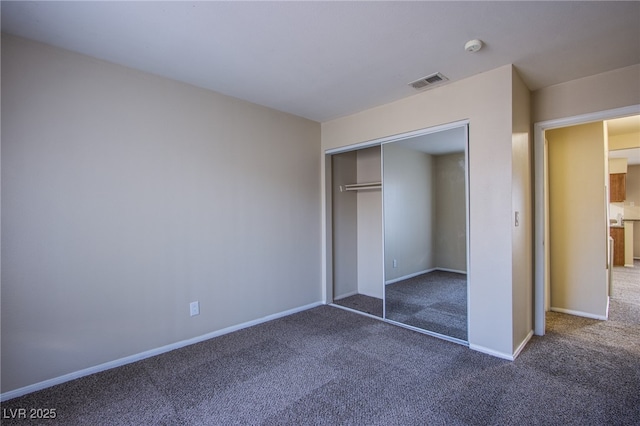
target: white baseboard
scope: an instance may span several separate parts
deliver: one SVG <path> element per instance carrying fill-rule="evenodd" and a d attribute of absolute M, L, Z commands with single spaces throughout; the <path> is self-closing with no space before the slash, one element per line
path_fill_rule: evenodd
<path fill-rule="evenodd" d="M 607 316 L 597 315 L 580 311 L 551 307 L 550 310 L 554 312 L 562 313 L 577 316 L 583 317 L 600 320 L 607 320 Z"/>
<path fill-rule="evenodd" d="M 436 268 L 432 268 L 432 269 L 425 270 L 417 272 L 400 277 L 386 281 L 385 280 L 385 285 L 393 284 L 394 283 L 408 279 L 427 273 L 432 272 L 436 270 Z"/>
<path fill-rule="evenodd" d="M 322 305 L 321 301 L 303 306 L 273 314 L 257 319 L 192 338 L 184 340 L 140 353 L 129 356 L 70 373 L 0 394 L 0 401 L 4 401 L 60 384 L 79 378 L 128 364 L 177 349 L 249 327 L 297 313 Z"/>
<path fill-rule="evenodd" d="M 385 281 L 385 285 L 389 285 L 394 283 L 408 279 L 424 274 L 436 271 L 452 272 L 453 273 L 465 274 L 468 272 L 459 270 L 452 269 L 446 268 L 437 267 L 421 271 L 403 276 L 401 277 Z"/>
<path fill-rule="evenodd" d="M 358 294 L 358 291 L 355 291 L 347 293 L 339 295 L 341 296 L 335 297 L 334 296 L 334 300 L 340 300 L 354 295 Z"/>
<path fill-rule="evenodd" d="M 371 318 L 379 320 L 384 321 L 384 319 L 378 316 L 362 311 L 336 304 L 332 303 L 328 305 L 330 306 L 344 310 L 355 313 L 361 315 L 367 316 Z"/>
<path fill-rule="evenodd" d="M 500 352 L 481 346 L 469 343 L 469 347 L 470 349 L 500 358 L 505 359 L 510 361 L 514 361 L 515 358 L 514 355 L 507 353 Z"/>
<path fill-rule="evenodd" d="M 505 353 L 493 350 L 479 345 L 469 344 L 469 348 L 486 354 L 511 361 L 514 361 L 518 356 L 532 337 L 535 332 L 531 329 L 527 335 L 512 354 Z"/>
<path fill-rule="evenodd" d="M 437 267 L 435 270 L 447 272 L 449 272 L 461 274 L 467 274 L 467 272 L 466 271 L 453 269 L 448 268 L 444 268 Z"/>
<path fill-rule="evenodd" d="M 525 338 L 516 349 L 513 354 L 513 359 L 515 360 L 526 345 L 530 340 L 534 334 L 533 330 L 530 330 L 530 331 Z"/>

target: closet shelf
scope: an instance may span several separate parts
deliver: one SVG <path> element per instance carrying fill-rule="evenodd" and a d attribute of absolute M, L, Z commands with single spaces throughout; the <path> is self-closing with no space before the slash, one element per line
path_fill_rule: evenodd
<path fill-rule="evenodd" d="M 354 184 L 340 185 L 340 192 L 349 191 L 367 190 L 378 189 L 382 189 L 382 182 L 371 182 L 369 183 L 358 183 Z"/>

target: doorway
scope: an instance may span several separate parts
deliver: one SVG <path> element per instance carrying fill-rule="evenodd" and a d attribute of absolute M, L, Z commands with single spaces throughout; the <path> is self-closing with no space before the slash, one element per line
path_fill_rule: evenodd
<path fill-rule="evenodd" d="M 381 149 L 379 145 L 331 155 L 332 234 L 333 248 L 332 262 L 333 266 L 333 303 L 341 307 L 383 318 L 382 212 L 381 175 Z"/>
<path fill-rule="evenodd" d="M 538 123 L 534 125 L 535 198 L 535 303 L 534 309 L 535 323 L 535 335 L 545 335 L 545 314 L 550 309 L 551 279 L 550 275 L 551 259 L 550 252 L 552 246 L 550 228 L 550 204 L 553 200 L 549 188 L 549 149 L 544 132 L 567 127 L 582 125 L 632 115 L 637 115 L 640 111 L 640 106 L 629 107 Z M 606 274 L 609 269 L 608 262 L 608 253 L 607 234 L 605 230 L 600 237 L 602 248 L 599 255 L 601 257 L 600 268 L 605 275 L 602 280 L 606 280 Z M 608 194 L 608 184 L 603 175 L 601 204 L 603 217 L 607 218 Z M 608 229 L 606 221 L 602 225 L 604 230 Z M 581 214 L 581 212 L 573 210 L 573 214 Z M 604 292 L 607 286 L 603 284 Z M 604 315 L 606 319 L 606 310 Z"/>
<path fill-rule="evenodd" d="M 607 251 L 608 247 L 608 234 L 607 193 L 607 143 L 606 126 L 603 121 L 589 123 L 547 130 L 545 134 L 547 155 L 548 219 L 549 237 L 548 241 L 549 295 L 551 311 L 604 320 L 607 316 L 608 308 L 607 273 L 609 262 Z"/>

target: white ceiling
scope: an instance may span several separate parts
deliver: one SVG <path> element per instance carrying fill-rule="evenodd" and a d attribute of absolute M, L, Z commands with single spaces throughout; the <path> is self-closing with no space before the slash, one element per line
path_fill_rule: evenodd
<path fill-rule="evenodd" d="M 434 72 L 441 72 L 452 82 L 511 63 L 515 64 L 529 88 L 533 90 L 570 80 L 640 63 L 640 2 L 592 1 L 556 2 L 211 2 L 1 2 L 2 31 L 43 42 L 199 86 L 321 122 L 369 108 L 418 93 L 406 84 Z M 475 53 L 464 52 L 464 43 L 473 38 L 483 39 L 486 47 Z"/>

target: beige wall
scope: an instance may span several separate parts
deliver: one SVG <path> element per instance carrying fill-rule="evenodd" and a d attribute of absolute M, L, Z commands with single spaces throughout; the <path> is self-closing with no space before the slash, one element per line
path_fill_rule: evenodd
<path fill-rule="evenodd" d="M 640 258 L 640 165 L 633 165 L 628 166 L 626 186 L 626 196 L 624 217 L 628 219 L 635 219 L 639 221 L 634 222 L 633 231 L 633 257 L 637 259 Z"/>
<path fill-rule="evenodd" d="M 330 212 L 333 224 L 332 233 L 332 255 L 333 269 L 331 278 L 333 283 L 332 296 L 329 301 L 349 296 L 357 293 L 358 273 L 358 207 L 356 194 L 352 192 L 341 191 L 339 187 L 357 182 L 357 153 L 353 151 L 332 156 L 332 208 Z"/>
<path fill-rule="evenodd" d="M 320 197 L 319 124 L 198 88 L 21 39 L 2 36 L 2 393 L 108 362 L 320 301 Z M 189 301 L 200 300 L 200 316 L 189 317 Z"/>
<path fill-rule="evenodd" d="M 518 74 L 514 72 L 512 82 L 512 157 L 511 161 L 512 175 L 512 215 L 511 221 L 512 239 L 512 265 L 513 293 L 512 297 L 513 309 L 513 350 L 517 351 L 519 345 L 529 337 L 533 327 L 533 225 L 533 200 L 532 163 L 533 153 L 531 128 L 530 92 Z M 518 226 L 515 225 L 515 212 L 518 212 Z"/>
<path fill-rule="evenodd" d="M 382 193 L 381 189 L 358 191 L 354 195 L 357 199 L 357 249 L 358 293 L 378 298 L 383 298 L 383 249 L 382 206 Z M 379 146 L 357 151 L 357 183 L 381 182 L 381 150 Z"/>
<path fill-rule="evenodd" d="M 465 152 L 443 155 L 430 155 L 398 143 L 384 144 L 384 173 L 385 261 L 385 275 L 388 283 L 437 268 L 462 272 L 467 271 L 466 237 Z M 394 259 L 397 263 L 395 268 L 393 264 Z"/>
<path fill-rule="evenodd" d="M 536 123 L 548 120 L 570 117 L 640 104 L 640 65 L 631 66 L 596 75 L 570 81 L 538 90 L 532 93 L 532 122 Z"/>
<path fill-rule="evenodd" d="M 434 211 L 435 188 L 433 180 L 434 166 L 433 156 L 402 146 L 398 142 L 383 145 L 384 167 L 384 209 L 385 281 L 387 282 L 435 268 L 434 237 L 435 209 Z M 397 263 L 395 269 L 392 263 L 395 259 Z"/>
<path fill-rule="evenodd" d="M 630 267 L 634 267 L 633 255 L 634 249 L 633 241 L 634 235 L 634 221 L 624 221 L 624 238 L 625 242 L 624 247 L 625 252 L 624 255 L 624 266 Z"/>
<path fill-rule="evenodd" d="M 381 150 L 378 146 L 359 150 L 337 154 L 332 157 L 333 169 L 332 198 L 333 202 L 332 209 L 333 235 L 332 257 L 334 268 L 332 275 L 333 283 L 333 296 L 336 300 L 356 294 L 362 294 L 382 299 L 383 286 L 382 231 L 382 197 L 380 189 L 356 191 L 341 191 L 340 187 L 348 184 L 378 182 L 381 180 Z"/>
<path fill-rule="evenodd" d="M 435 209 L 434 248 L 435 259 L 434 263 L 436 267 L 462 272 L 466 272 L 467 268 L 466 233 L 466 193 L 465 152 L 433 156 L 434 170 Z"/>
<path fill-rule="evenodd" d="M 547 131 L 549 166 L 549 202 L 551 301 L 552 310 L 605 319 L 607 312 L 606 264 L 607 260 L 608 228 L 605 198 L 605 138 L 603 122 L 599 122 Z"/>
<path fill-rule="evenodd" d="M 527 287 L 517 291 L 532 292 L 531 286 L 521 281 L 513 283 L 512 190 L 513 183 L 512 154 L 513 66 L 505 66 L 489 72 L 420 93 L 411 97 L 322 124 L 322 150 L 343 147 L 406 132 L 467 119 L 469 120 L 470 226 L 470 259 L 469 340 L 471 347 L 501 356 L 510 357 L 521 342 L 514 342 L 513 285 Z M 532 246 L 519 242 L 518 262 L 529 262 L 532 256 Z M 519 95 L 517 102 L 525 102 Z M 526 218 L 531 212 L 523 212 Z"/>
<path fill-rule="evenodd" d="M 609 136 L 609 150 L 616 150 L 634 148 L 640 147 L 640 133 L 628 133 L 630 134 L 625 134 Z"/>
<path fill-rule="evenodd" d="M 627 166 L 626 187 L 626 199 L 624 203 L 624 217 L 626 218 L 640 220 L 640 165 L 636 164 Z"/>
<path fill-rule="evenodd" d="M 627 173 L 627 158 L 610 158 L 608 161 L 608 170 L 609 174 L 614 174 Z"/>

